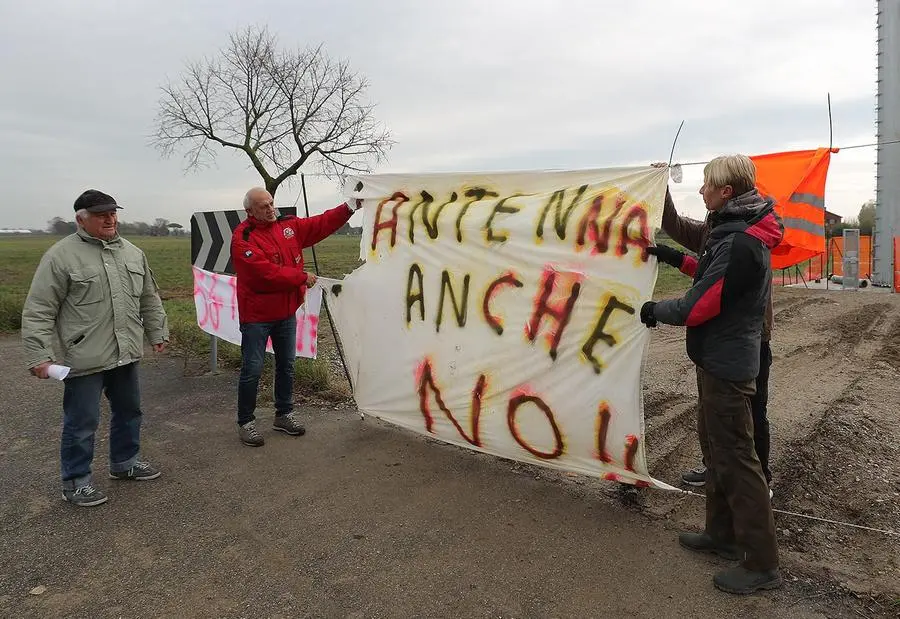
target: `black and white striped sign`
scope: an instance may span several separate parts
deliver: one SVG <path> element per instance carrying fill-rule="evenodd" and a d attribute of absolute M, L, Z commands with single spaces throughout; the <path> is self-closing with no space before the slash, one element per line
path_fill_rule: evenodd
<path fill-rule="evenodd" d="M 230 255 L 230 244 L 233 231 L 247 216 L 246 210 L 231 210 L 229 211 L 215 211 L 194 213 L 191 218 L 191 260 L 193 265 L 204 270 L 217 273 L 234 274 L 233 266 Z M 296 215 L 296 207 L 284 207 L 276 209 L 276 214 L 280 216 L 287 215 Z"/>

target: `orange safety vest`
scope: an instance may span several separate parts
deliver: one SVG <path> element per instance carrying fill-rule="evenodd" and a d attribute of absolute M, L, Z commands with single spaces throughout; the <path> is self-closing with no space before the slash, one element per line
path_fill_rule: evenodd
<path fill-rule="evenodd" d="M 776 200 L 775 210 L 782 220 L 785 230 L 782 242 L 771 251 L 772 268 L 781 269 L 795 265 L 825 252 L 825 187 L 831 154 L 839 149 L 820 148 L 815 150 L 785 152 L 761 155 L 750 157 L 756 167 L 758 189 L 760 193 Z"/>

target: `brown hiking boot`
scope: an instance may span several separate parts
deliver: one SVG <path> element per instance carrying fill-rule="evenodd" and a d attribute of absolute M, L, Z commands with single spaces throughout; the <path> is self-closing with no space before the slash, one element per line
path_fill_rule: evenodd
<path fill-rule="evenodd" d="M 763 571 L 751 571 L 741 565 L 718 572 L 714 577 L 714 585 L 720 590 L 734 594 L 751 594 L 757 591 L 775 589 L 781 587 L 783 582 L 778 569 Z"/>
<path fill-rule="evenodd" d="M 714 554 L 731 561 L 735 561 L 740 560 L 740 552 L 734 544 L 722 543 L 714 540 L 709 534 L 705 533 L 683 533 L 679 534 L 679 541 L 680 545 L 693 551 Z"/>

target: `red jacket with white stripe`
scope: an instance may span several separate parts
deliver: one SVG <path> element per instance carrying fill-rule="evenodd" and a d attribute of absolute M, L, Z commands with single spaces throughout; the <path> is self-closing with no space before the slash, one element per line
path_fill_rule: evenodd
<path fill-rule="evenodd" d="M 731 200 L 720 210 L 711 214 L 709 220 L 710 231 L 699 260 L 687 256 L 681 270 L 693 277 L 693 285 L 682 298 L 660 301 L 653 308 L 654 317 L 661 323 L 687 326 L 686 342 L 688 355 L 694 363 L 717 378 L 736 382 L 756 379 L 759 371 L 759 354 L 763 324 L 772 281 L 770 251 L 783 239 L 783 225 L 774 211 L 774 200 L 762 198 L 755 189 Z"/>
<path fill-rule="evenodd" d="M 237 278 L 237 298 L 240 323 L 279 321 L 293 316 L 304 301 L 308 275 L 304 271 L 303 248 L 312 246 L 335 232 L 349 220 L 353 212 L 347 204 L 342 204 L 319 215 L 301 219 L 295 216 L 283 216 L 272 222 L 259 221 L 251 216 L 235 228 L 231 242 L 231 256 Z"/>

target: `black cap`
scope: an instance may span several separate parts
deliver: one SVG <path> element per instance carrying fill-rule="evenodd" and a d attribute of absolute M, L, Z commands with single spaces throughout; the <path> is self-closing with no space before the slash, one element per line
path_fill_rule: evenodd
<path fill-rule="evenodd" d="M 93 213 L 105 212 L 123 208 L 117 204 L 116 200 L 111 196 L 97 190 L 89 189 L 82 193 L 74 202 L 74 209 L 76 212 L 83 209 Z"/>

